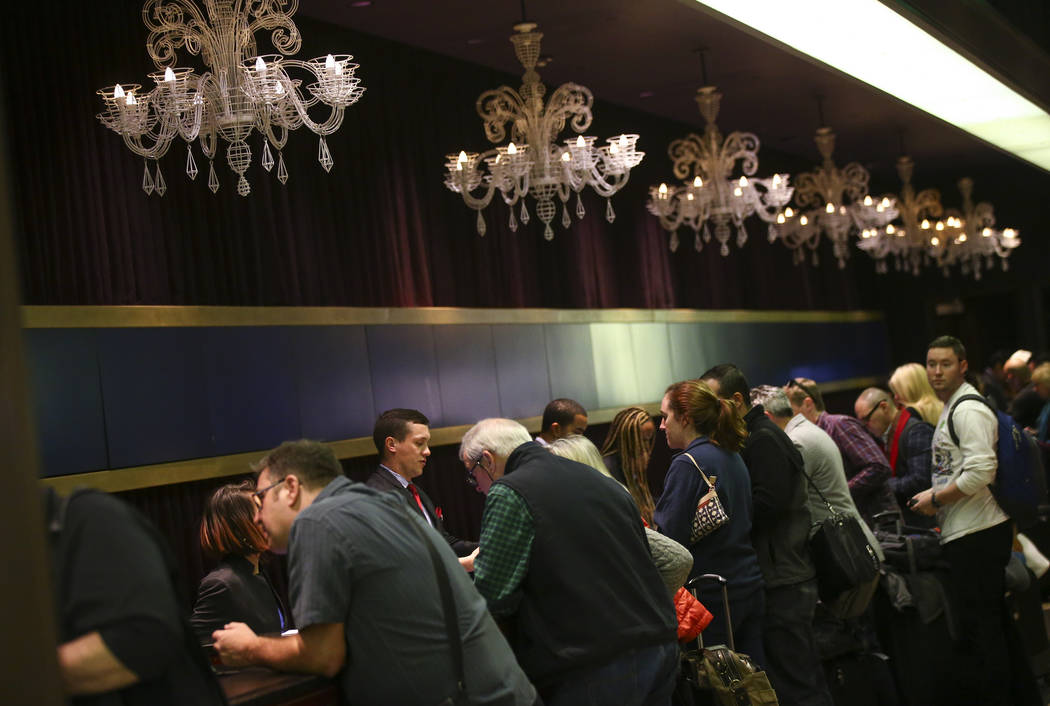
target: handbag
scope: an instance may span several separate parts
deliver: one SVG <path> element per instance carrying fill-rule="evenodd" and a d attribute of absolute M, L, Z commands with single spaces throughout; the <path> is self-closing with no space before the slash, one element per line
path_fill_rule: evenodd
<path fill-rule="evenodd" d="M 803 468 L 803 474 L 832 514 L 819 524 L 817 531 L 810 540 L 809 547 L 816 570 L 818 590 L 821 600 L 828 603 L 846 591 L 873 580 L 879 573 L 880 559 L 861 528 L 858 519 L 853 515 L 837 513 Z"/>
<path fill-rule="evenodd" d="M 712 533 L 719 528 L 728 523 L 729 518 L 715 489 L 716 476 L 708 477 L 690 453 L 684 453 L 698 470 L 708 487 L 708 491 L 698 501 L 691 525 L 690 542 L 695 543 Z"/>

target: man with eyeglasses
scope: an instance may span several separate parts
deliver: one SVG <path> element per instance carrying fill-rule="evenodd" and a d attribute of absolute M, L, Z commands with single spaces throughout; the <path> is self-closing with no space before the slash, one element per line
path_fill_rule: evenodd
<path fill-rule="evenodd" d="M 912 496 L 931 486 L 931 464 L 934 427 L 925 421 L 916 409 L 909 407 L 899 407 L 888 392 L 879 388 L 871 387 L 864 390 L 855 401 L 854 409 L 856 416 L 875 437 L 880 440 L 891 467 L 892 476 L 887 482 L 894 494 L 906 525 L 917 527 L 931 527 L 935 524 L 932 518 L 911 511 L 907 506 Z"/>
<path fill-rule="evenodd" d="M 410 508 L 401 494 L 379 491 L 348 479 L 331 449 L 318 441 L 285 442 L 257 463 L 256 520 L 268 531 L 274 551 L 288 553 L 289 588 L 298 634 L 278 637 L 258 636 L 244 623 L 232 623 L 214 633 L 215 649 L 228 666 L 261 665 L 278 670 L 339 676 L 344 703 L 356 706 L 429 706 L 447 702 L 509 706 L 532 706 L 538 698 L 469 578 L 442 537 Z M 428 541 L 442 564 L 457 613 L 465 672 L 465 701 L 459 701 L 452 640 L 446 630 L 446 614 L 430 551 L 424 543 Z"/>
<path fill-rule="evenodd" d="M 804 378 L 791 378 L 784 388 L 794 413 L 799 414 L 822 429 L 833 439 L 841 454 L 850 493 L 862 517 L 869 526 L 874 527 L 873 516 L 883 512 L 897 512 L 897 503 L 887 482 L 891 475 L 891 470 L 887 459 L 877 442 L 858 419 L 845 415 L 827 413 L 823 399 L 815 381 Z"/>
<path fill-rule="evenodd" d="M 460 563 L 468 572 L 473 570 L 473 563 L 477 553 L 478 543 L 460 539 L 448 532 L 444 525 L 443 513 L 432 501 L 425 491 L 414 482 L 423 472 L 431 452 L 429 446 L 430 439 L 429 420 L 422 412 L 413 409 L 395 408 L 384 412 L 378 417 L 374 426 L 373 441 L 379 455 L 380 464 L 365 481 L 367 486 L 383 491 L 397 492 L 405 498 L 409 506 L 442 535 L 460 559 Z"/>
<path fill-rule="evenodd" d="M 519 662 L 549 706 L 635 706 L 670 703 L 680 656 L 676 638 L 676 619 L 670 596 L 651 558 L 641 518 L 633 498 L 617 482 L 590 467 L 553 454 L 530 438 L 528 431 L 515 420 L 494 418 L 480 421 L 463 436 L 459 457 L 486 496 L 481 532 L 481 551 L 476 562 L 475 585 L 487 601 L 491 614 L 506 625 Z"/>

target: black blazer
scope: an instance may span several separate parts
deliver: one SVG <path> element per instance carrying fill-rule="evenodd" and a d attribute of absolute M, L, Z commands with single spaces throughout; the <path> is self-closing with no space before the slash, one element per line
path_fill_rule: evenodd
<path fill-rule="evenodd" d="M 436 529 L 453 549 L 456 554 L 461 557 L 467 556 L 478 547 L 478 543 L 460 539 L 449 533 L 444 526 L 442 518 L 438 516 L 434 504 L 422 488 L 416 485 L 420 498 Z M 404 496 L 410 508 L 422 516 L 421 512 L 410 490 L 402 486 L 388 471 L 381 467 L 377 467 L 365 481 L 365 485 L 378 490 L 399 492 Z"/>
<path fill-rule="evenodd" d="M 190 621 L 200 644 L 212 644 L 212 633 L 230 622 L 244 622 L 258 634 L 276 634 L 291 627 L 289 615 L 264 573 L 254 574 L 252 564 L 244 557 L 231 555 L 224 558 L 215 569 L 203 578 L 198 589 L 198 596 Z"/>

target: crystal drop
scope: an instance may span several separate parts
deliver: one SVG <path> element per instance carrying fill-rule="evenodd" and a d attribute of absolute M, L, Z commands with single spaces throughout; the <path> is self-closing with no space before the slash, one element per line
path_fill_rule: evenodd
<path fill-rule="evenodd" d="M 155 188 L 153 179 L 148 168 L 148 164 L 144 164 L 144 173 L 142 183 L 142 188 L 147 195 L 151 195 Z"/>
<path fill-rule="evenodd" d="M 516 232 L 518 226 L 518 222 L 515 216 L 513 208 L 509 210 L 509 219 L 508 226 L 511 232 Z"/>
<path fill-rule="evenodd" d="M 838 268 L 843 271 L 846 267 L 846 263 L 844 258 L 838 258 Z"/>
<path fill-rule="evenodd" d="M 705 223 L 702 234 L 703 239 L 705 243 L 709 243 L 712 238 L 711 233 L 707 224 Z"/>
<path fill-rule="evenodd" d="M 166 191 L 166 183 L 162 174 L 158 162 L 156 166 L 155 187 L 156 194 L 162 197 Z"/>
<path fill-rule="evenodd" d="M 672 253 L 677 251 L 680 243 L 679 238 L 677 231 L 672 231 L 669 242 L 669 248 Z"/>
<path fill-rule="evenodd" d="M 271 171 L 274 164 L 274 160 L 270 148 L 269 141 L 264 139 L 263 144 L 264 144 L 262 152 L 261 165 L 267 172 Z"/>
<path fill-rule="evenodd" d="M 1002 262 L 1002 271 L 1006 272 L 1009 268 L 1007 259 L 1003 259 Z"/>
<path fill-rule="evenodd" d="M 729 248 L 727 243 L 722 243 L 721 246 L 720 250 L 720 254 L 724 257 L 728 256 L 729 254 Z"/>
<path fill-rule="evenodd" d="M 703 242 L 698 230 L 694 235 L 694 250 L 697 252 L 701 252 L 703 247 Z"/>
<path fill-rule="evenodd" d="M 480 210 L 477 213 L 477 217 L 476 226 L 479 236 L 485 236 L 487 229 L 486 224 Z"/>
<path fill-rule="evenodd" d="M 187 144 L 187 150 L 186 173 L 191 180 L 195 180 L 198 173 L 198 169 L 193 156 L 192 147 Z"/>
<path fill-rule="evenodd" d="M 553 240 L 554 236 L 554 232 L 549 223 L 548 222 L 545 226 L 544 234 L 544 238 L 549 241 Z"/>
<path fill-rule="evenodd" d="M 770 224 L 768 228 L 768 235 L 767 237 L 769 242 L 771 243 L 775 242 L 778 236 L 776 227 L 774 225 Z"/>
<path fill-rule="evenodd" d="M 563 213 L 561 221 L 564 228 L 567 229 L 572 225 L 571 217 L 568 210 L 567 205 L 563 205 Z"/>
<path fill-rule="evenodd" d="M 242 174 L 238 181 L 237 190 L 240 195 L 245 197 L 250 194 L 250 187 L 249 183 L 246 178 Z"/>
<path fill-rule="evenodd" d="M 819 258 L 818 253 L 814 250 L 812 257 L 812 264 L 815 266 L 819 266 Z"/>
<path fill-rule="evenodd" d="M 748 239 L 748 235 L 745 224 L 740 224 L 737 228 L 736 244 L 738 248 L 742 248 Z"/>
<path fill-rule="evenodd" d="M 577 195 L 575 211 L 577 218 L 582 220 L 585 215 L 585 210 L 580 193 L 577 191 Z"/>
<path fill-rule="evenodd" d="M 522 224 L 528 224 L 530 217 L 524 201 L 522 201 L 520 216 L 520 220 Z"/>
<path fill-rule="evenodd" d="M 330 172 L 334 162 L 329 151 L 325 138 L 321 137 L 319 141 L 318 154 L 318 160 L 326 172 Z"/>
<path fill-rule="evenodd" d="M 208 160 L 210 165 L 209 169 L 208 188 L 215 194 L 218 190 L 220 185 L 214 168 L 214 164 L 212 160 Z"/>
<path fill-rule="evenodd" d="M 610 223 L 614 222 L 615 218 L 615 213 L 611 204 L 611 200 L 607 198 L 607 205 L 606 212 L 605 216 L 607 221 Z"/>
<path fill-rule="evenodd" d="M 277 178 L 282 185 L 287 183 L 289 176 L 283 157 L 283 153 L 279 151 L 278 156 L 278 167 Z"/>

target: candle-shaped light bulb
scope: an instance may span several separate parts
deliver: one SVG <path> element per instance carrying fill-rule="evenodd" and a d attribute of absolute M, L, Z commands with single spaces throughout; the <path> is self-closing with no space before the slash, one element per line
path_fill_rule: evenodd
<path fill-rule="evenodd" d="M 461 165 L 467 162 L 468 158 L 465 151 L 461 151 L 457 159 L 457 163 Z"/>
<path fill-rule="evenodd" d="M 778 213 L 777 220 L 776 218 L 778 224 L 783 224 L 786 222 L 786 218 L 784 213 L 780 213 L 779 215 Z"/>
<path fill-rule="evenodd" d="M 892 224 L 888 224 L 886 227 L 886 233 L 890 235 L 894 234 L 895 230 L 895 228 Z"/>
<path fill-rule="evenodd" d="M 624 134 L 619 137 L 619 145 L 620 149 L 626 151 L 628 147 L 628 141 L 627 136 Z"/>
<path fill-rule="evenodd" d="M 693 183 L 693 187 L 697 188 L 701 188 L 703 186 L 703 182 L 700 176 L 698 175 L 694 178 Z"/>
<path fill-rule="evenodd" d="M 928 219 L 924 219 L 920 224 L 922 229 L 928 229 L 931 227 L 931 223 Z"/>
<path fill-rule="evenodd" d="M 935 237 L 932 237 L 930 241 L 931 245 L 936 246 L 934 247 L 939 246 L 940 242 L 938 237 L 934 236 Z"/>
<path fill-rule="evenodd" d="M 256 58 L 255 67 L 256 72 L 261 73 L 265 73 L 266 69 L 266 64 L 262 57 L 260 56 Z"/>
<path fill-rule="evenodd" d="M 808 225 L 808 220 L 807 216 L 804 215 L 800 217 L 800 221 L 799 221 L 802 226 L 804 226 Z"/>
<path fill-rule="evenodd" d="M 743 191 L 739 186 L 734 189 L 733 195 L 737 197 L 741 197 L 743 195 Z"/>
<path fill-rule="evenodd" d="M 832 214 L 830 213 L 834 213 L 835 209 L 833 203 L 829 202 L 828 202 L 825 209 L 827 213 Z"/>
<path fill-rule="evenodd" d="M 661 183 L 658 189 L 658 194 L 659 192 L 660 197 L 664 198 L 667 196 L 668 190 L 666 183 Z"/>
<path fill-rule="evenodd" d="M 566 163 L 570 161 L 571 159 L 571 154 L 567 151 L 562 153 L 561 160 Z"/>
<path fill-rule="evenodd" d="M 510 155 L 517 155 L 517 148 L 513 142 L 508 143 L 507 154 Z"/>
<path fill-rule="evenodd" d="M 610 155 L 614 155 L 619 153 L 619 148 L 616 142 L 611 142 L 609 146 L 609 151 Z"/>
<path fill-rule="evenodd" d="M 275 94 L 279 96 L 284 94 L 285 92 L 283 85 L 279 80 L 275 87 Z"/>
<path fill-rule="evenodd" d="M 938 231 L 943 231 L 945 226 L 946 225 L 942 222 L 938 221 L 935 225 L 935 229 Z"/>
<path fill-rule="evenodd" d="M 991 229 L 987 227 L 983 229 L 982 234 L 983 237 L 990 237 L 992 233 Z"/>
<path fill-rule="evenodd" d="M 741 188 L 747 188 L 748 184 L 748 180 L 745 176 L 741 176 L 738 183 Z"/>
<path fill-rule="evenodd" d="M 967 237 L 965 233 L 963 233 L 958 237 L 958 241 L 959 243 L 963 243 L 967 241 Z"/>
<path fill-rule="evenodd" d="M 1012 239 L 1017 236 L 1017 232 L 1014 229 L 1008 228 L 1003 230 L 1003 236 L 1008 239 Z"/>
<path fill-rule="evenodd" d="M 863 201 L 864 206 L 868 206 L 869 207 L 872 205 L 873 201 L 870 195 L 871 194 L 867 195 L 866 195 Z"/>
<path fill-rule="evenodd" d="M 787 207 L 784 211 L 784 216 L 787 218 L 792 218 L 794 214 L 793 210 L 789 207 Z"/>
<path fill-rule="evenodd" d="M 174 72 L 171 67 L 166 67 L 164 74 L 164 82 L 174 83 L 176 79 Z"/>
<path fill-rule="evenodd" d="M 125 92 L 121 85 L 117 84 L 114 88 L 113 97 L 116 100 L 125 97 Z"/>
<path fill-rule="evenodd" d="M 131 92 L 126 95 L 126 105 L 130 106 L 137 105 L 137 101 L 133 92 Z"/>
<path fill-rule="evenodd" d="M 586 142 L 583 135 L 579 135 L 576 141 L 576 147 L 579 148 L 585 148 L 586 146 Z"/>
<path fill-rule="evenodd" d="M 687 199 L 688 201 L 692 201 L 694 200 L 694 196 L 693 193 L 689 192 L 687 194 Z"/>
<path fill-rule="evenodd" d="M 774 188 L 779 187 L 780 184 L 782 180 L 781 181 L 781 176 L 778 174 L 774 174 L 773 178 L 772 179 L 772 184 Z"/>

